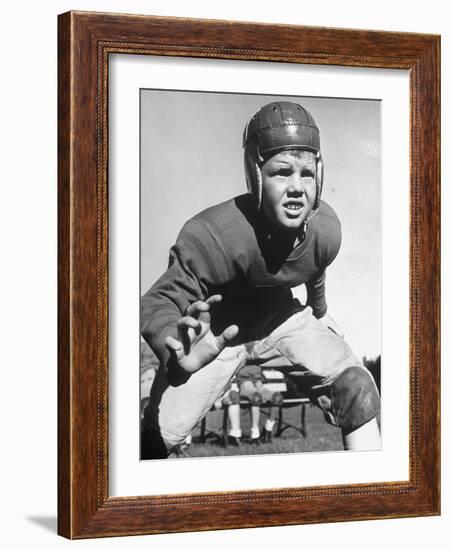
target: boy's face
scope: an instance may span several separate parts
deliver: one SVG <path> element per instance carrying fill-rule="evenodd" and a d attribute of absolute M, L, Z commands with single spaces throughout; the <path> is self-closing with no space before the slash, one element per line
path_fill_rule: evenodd
<path fill-rule="evenodd" d="M 269 220 L 281 228 L 293 231 L 298 230 L 311 212 L 315 202 L 316 194 L 316 158 L 314 153 L 308 151 L 290 150 L 278 153 L 266 161 L 261 169 L 262 179 L 262 211 Z"/>

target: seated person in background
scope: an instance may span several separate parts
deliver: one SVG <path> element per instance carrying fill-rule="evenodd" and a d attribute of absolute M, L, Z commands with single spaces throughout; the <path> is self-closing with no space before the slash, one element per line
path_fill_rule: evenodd
<path fill-rule="evenodd" d="M 228 406 L 228 417 L 230 424 L 228 435 L 229 442 L 235 446 L 239 446 L 242 435 L 240 420 L 240 399 L 243 398 L 249 400 L 251 404 L 251 432 L 250 436 L 252 444 L 259 444 L 260 436 L 259 420 L 260 418 L 260 407 L 262 404 L 271 403 L 272 405 L 264 425 L 263 442 L 271 442 L 272 438 L 272 433 L 275 422 L 277 408 L 283 403 L 283 397 L 280 391 L 276 391 L 265 385 L 265 377 L 261 368 L 256 365 L 250 364 L 241 368 L 235 376 L 230 389 L 223 397 L 221 401 L 223 405 Z"/>

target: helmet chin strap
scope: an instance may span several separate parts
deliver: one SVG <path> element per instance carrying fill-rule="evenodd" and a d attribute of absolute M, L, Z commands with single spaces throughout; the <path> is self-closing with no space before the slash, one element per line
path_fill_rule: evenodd
<path fill-rule="evenodd" d="M 300 233 L 300 237 L 297 237 L 296 242 L 295 240 L 294 247 L 295 247 L 302 243 L 306 237 L 309 222 L 314 218 L 318 211 L 318 209 L 316 209 L 311 212 L 307 219 L 303 222 Z"/>
<path fill-rule="evenodd" d="M 304 224 L 307 228 L 308 223 L 312 220 L 317 213 L 318 212 L 318 208 L 316 209 L 311 211 L 311 212 L 307 219 L 305 220 Z"/>

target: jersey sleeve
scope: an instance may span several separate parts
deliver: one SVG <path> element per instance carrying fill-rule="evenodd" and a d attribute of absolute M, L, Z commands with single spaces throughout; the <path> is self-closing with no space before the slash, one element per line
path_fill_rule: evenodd
<path fill-rule="evenodd" d="M 319 246 L 320 250 L 320 268 L 324 270 L 334 261 L 338 254 L 341 246 L 342 234 L 340 221 L 334 210 L 329 206 L 324 203 L 328 208 L 322 218 L 320 232 L 320 242 Z"/>
<path fill-rule="evenodd" d="M 306 283 L 307 297 L 307 303 L 312 309 L 315 317 L 320 318 L 324 316 L 327 311 L 327 307 L 325 295 L 326 270 L 323 270 L 318 273 Z"/>
<path fill-rule="evenodd" d="M 322 215 L 319 221 L 318 244 L 318 270 L 314 276 L 306 283 L 307 295 L 307 304 L 312 307 L 314 315 L 318 318 L 323 317 L 327 311 L 327 306 L 325 293 L 326 285 L 326 269 L 335 259 L 340 249 L 342 236 L 340 222 L 337 215 L 331 207 L 322 201 Z"/>
<path fill-rule="evenodd" d="M 215 239 L 203 225 L 195 220 L 191 220 L 183 228 L 179 235 L 176 243 L 170 250 L 168 267 L 166 271 L 148 291 L 141 297 L 141 328 L 142 336 L 155 352 L 162 365 L 166 368 L 170 355 L 164 340 L 169 336 L 177 337 L 177 322 L 185 313 L 189 305 L 198 300 L 205 300 L 212 294 L 211 290 L 227 281 L 229 273 L 226 258 L 221 247 Z"/>

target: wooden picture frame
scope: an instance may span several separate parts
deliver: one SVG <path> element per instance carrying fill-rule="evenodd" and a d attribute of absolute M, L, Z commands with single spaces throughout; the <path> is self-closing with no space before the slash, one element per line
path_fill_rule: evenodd
<path fill-rule="evenodd" d="M 369 519 L 435 515 L 440 514 L 440 234 L 440 37 L 431 35 L 353 30 L 81 12 L 70 12 L 59 16 L 58 107 L 58 207 L 59 211 L 58 276 L 59 307 L 58 324 L 58 456 L 58 533 L 69 538 L 80 538 L 298 524 Z M 109 372 L 108 349 L 108 80 L 109 54 L 129 54 L 271 61 L 308 64 L 407 69 L 410 77 L 410 440 L 408 481 L 214 493 L 177 494 L 142 497 L 109 497 L 108 480 L 108 384 Z"/>

